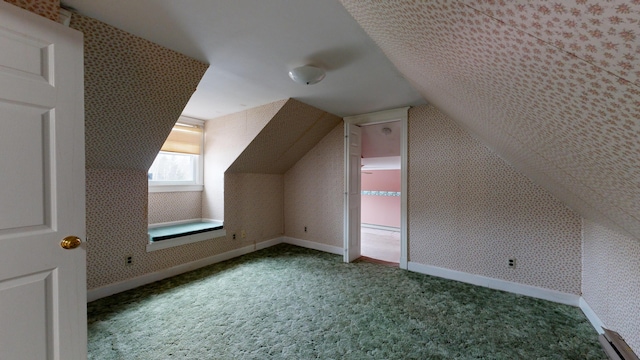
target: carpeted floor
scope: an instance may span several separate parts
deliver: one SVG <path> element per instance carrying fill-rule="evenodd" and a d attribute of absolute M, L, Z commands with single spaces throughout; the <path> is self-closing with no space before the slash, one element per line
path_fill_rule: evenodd
<path fill-rule="evenodd" d="M 89 333 L 89 359 L 429 359 L 606 359 L 598 343 L 596 333 L 578 308 L 436 278 L 368 262 L 342 263 L 342 257 L 288 245 L 279 245 L 274 247 L 93 302 L 88 305 Z"/>

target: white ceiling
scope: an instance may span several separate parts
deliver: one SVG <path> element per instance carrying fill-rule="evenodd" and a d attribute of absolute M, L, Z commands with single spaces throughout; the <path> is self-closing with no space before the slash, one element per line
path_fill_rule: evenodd
<path fill-rule="evenodd" d="M 362 154 L 363 158 L 372 158 L 400 156 L 401 148 L 401 131 L 402 127 L 400 121 L 394 121 L 378 124 L 361 126 L 362 132 Z M 388 129 L 385 133 L 384 129 Z"/>
<path fill-rule="evenodd" d="M 200 0 L 179 1 L 171 0 L 112 0 L 108 1 L 64 0 L 62 4 L 72 7 L 83 14 L 202 61 L 211 64 L 193 96 L 184 110 L 184 115 L 202 119 L 209 119 L 286 98 L 293 98 L 339 116 L 349 116 L 402 106 L 422 104 L 424 100 L 402 76 L 337 0 L 230 0 L 222 1 Z M 314 85 L 299 85 L 290 80 L 287 74 L 290 68 L 311 63 L 325 69 L 328 73 L 323 81 Z"/>
<path fill-rule="evenodd" d="M 361 169 L 362 171 L 381 170 L 400 170 L 401 166 L 401 156 L 390 156 L 387 157 L 363 158 L 361 164 L 362 164 Z"/>

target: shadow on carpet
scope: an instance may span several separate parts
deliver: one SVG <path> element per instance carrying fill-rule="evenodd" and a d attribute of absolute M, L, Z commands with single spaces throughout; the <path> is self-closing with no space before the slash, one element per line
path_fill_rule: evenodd
<path fill-rule="evenodd" d="M 596 333 L 578 308 L 428 276 L 368 262 L 343 263 L 340 256 L 283 244 L 109 297 L 88 303 L 89 359 L 425 359 L 607 359 L 598 343 Z"/>

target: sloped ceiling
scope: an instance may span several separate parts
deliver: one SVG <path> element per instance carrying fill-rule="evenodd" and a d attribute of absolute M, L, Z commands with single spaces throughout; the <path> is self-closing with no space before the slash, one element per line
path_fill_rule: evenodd
<path fill-rule="evenodd" d="M 342 120 L 342 118 L 293 99 L 289 99 L 226 171 L 230 173 L 246 173 L 283 174 L 310 150 Z"/>
<path fill-rule="evenodd" d="M 87 168 L 107 168 L 148 170 L 168 135 L 207 69 L 208 65 L 86 16 L 73 14 L 70 26 L 84 33 L 85 89 L 85 118 L 86 164 Z"/>
<path fill-rule="evenodd" d="M 631 0 L 546 2 L 477 0 L 471 1 L 341 0 L 348 11 L 381 48 L 402 74 L 408 78 L 426 99 L 447 114 L 517 168 L 585 217 L 640 237 L 640 2 Z"/>

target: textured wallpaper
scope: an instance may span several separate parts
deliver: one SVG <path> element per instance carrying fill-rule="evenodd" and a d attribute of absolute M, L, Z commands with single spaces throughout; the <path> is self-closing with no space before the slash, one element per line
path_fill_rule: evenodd
<path fill-rule="evenodd" d="M 152 224 L 176 221 L 192 219 L 198 219 L 202 218 L 202 192 L 198 191 L 192 192 L 156 192 L 148 194 L 148 223 Z"/>
<path fill-rule="evenodd" d="M 207 65 L 90 18 L 73 14 L 71 27 L 84 32 L 85 82 L 85 110 L 87 225 L 87 286 L 91 289 L 208 256 L 234 247 L 223 242 L 206 242 L 146 253 L 148 215 L 147 170 L 191 95 L 207 67 Z M 153 210 L 151 219 L 168 219 L 171 215 L 153 206 L 166 200 L 154 196 L 151 200 Z M 133 266 L 125 266 L 126 256 L 133 256 Z M 199 213 L 198 202 L 192 208 L 193 215 Z"/>
<path fill-rule="evenodd" d="M 204 155 L 205 159 L 204 180 L 205 189 L 203 193 L 203 206 L 202 213 L 204 218 L 224 220 L 224 173 L 233 162 L 285 104 L 287 100 L 278 101 L 244 111 L 209 120 L 205 124 L 205 144 Z"/>
<path fill-rule="evenodd" d="M 426 100 L 454 119 L 518 169 L 585 217 L 640 237 L 640 142 L 640 38 L 640 2 L 633 0 L 596 1 L 592 0 L 550 2 L 475 0 L 471 1 L 341 0 L 347 9 L 404 76 L 411 81 Z"/>
<path fill-rule="evenodd" d="M 278 112 L 235 160 L 226 172 L 241 173 L 260 173 L 281 174 L 285 172 L 313 147 L 343 119 L 293 99 L 289 99 Z"/>
<path fill-rule="evenodd" d="M 588 220 L 583 220 L 583 268 L 582 285 L 583 297 L 607 328 L 611 329 L 621 334 L 637 354 L 640 354 L 640 240 L 614 231 Z"/>
<path fill-rule="evenodd" d="M 42 16 L 50 19 L 57 22 L 59 17 L 60 4 L 60 0 L 4 0 L 7 2 Z"/>
<path fill-rule="evenodd" d="M 431 106 L 421 106 L 409 110 L 409 217 L 410 261 L 575 294 L 581 294 L 581 258 L 580 217 L 547 192 L 520 173 L 458 126 L 448 117 Z M 516 258 L 516 269 L 507 267 L 508 258 Z"/>
<path fill-rule="evenodd" d="M 284 175 L 284 194 L 285 236 L 339 247 L 343 248 L 343 222 L 344 182 L 344 126 L 342 121 Z M 304 232 L 305 225 L 308 231 Z"/>
<path fill-rule="evenodd" d="M 86 165 L 90 168 L 126 168 L 147 170 L 150 166 L 198 84 L 208 65 L 91 18 L 74 13 L 70 26 L 84 33 L 85 87 L 85 113 Z"/>
<path fill-rule="evenodd" d="M 236 233 L 237 239 L 243 246 L 278 237 L 284 233 L 284 188 L 283 175 L 277 174 L 255 174 L 242 173 L 238 174 L 225 174 L 225 191 L 224 210 L 225 214 L 224 225 L 227 232 L 227 238 L 232 240 L 232 233 Z M 246 238 L 242 239 L 239 234 L 245 229 Z"/>
<path fill-rule="evenodd" d="M 89 290 L 164 269 L 229 251 L 244 246 L 238 241 L 231 241 L 224 238 L 219 238 L 146 253 L 147 235 L 147 185 L 146 170 L 87 169 L 87 284 Z M 125 265 L 126 256 L 133 256 L 133 265 Z"/>
<path fill-rule="evenodd" d="M 147 232 L 147 196 L 146 171 L 140 170 L 86 169 L 86 211 L 87 243 L 87 288 L 90 289 L 136 276 L 144 273 L 143 269 L 151 265 L 142 260 L 146 251 L 145 245 L 148 241 Z M 126 256 L 133 256 L 134 266 L 125 266 L 125 260 Z"/>

